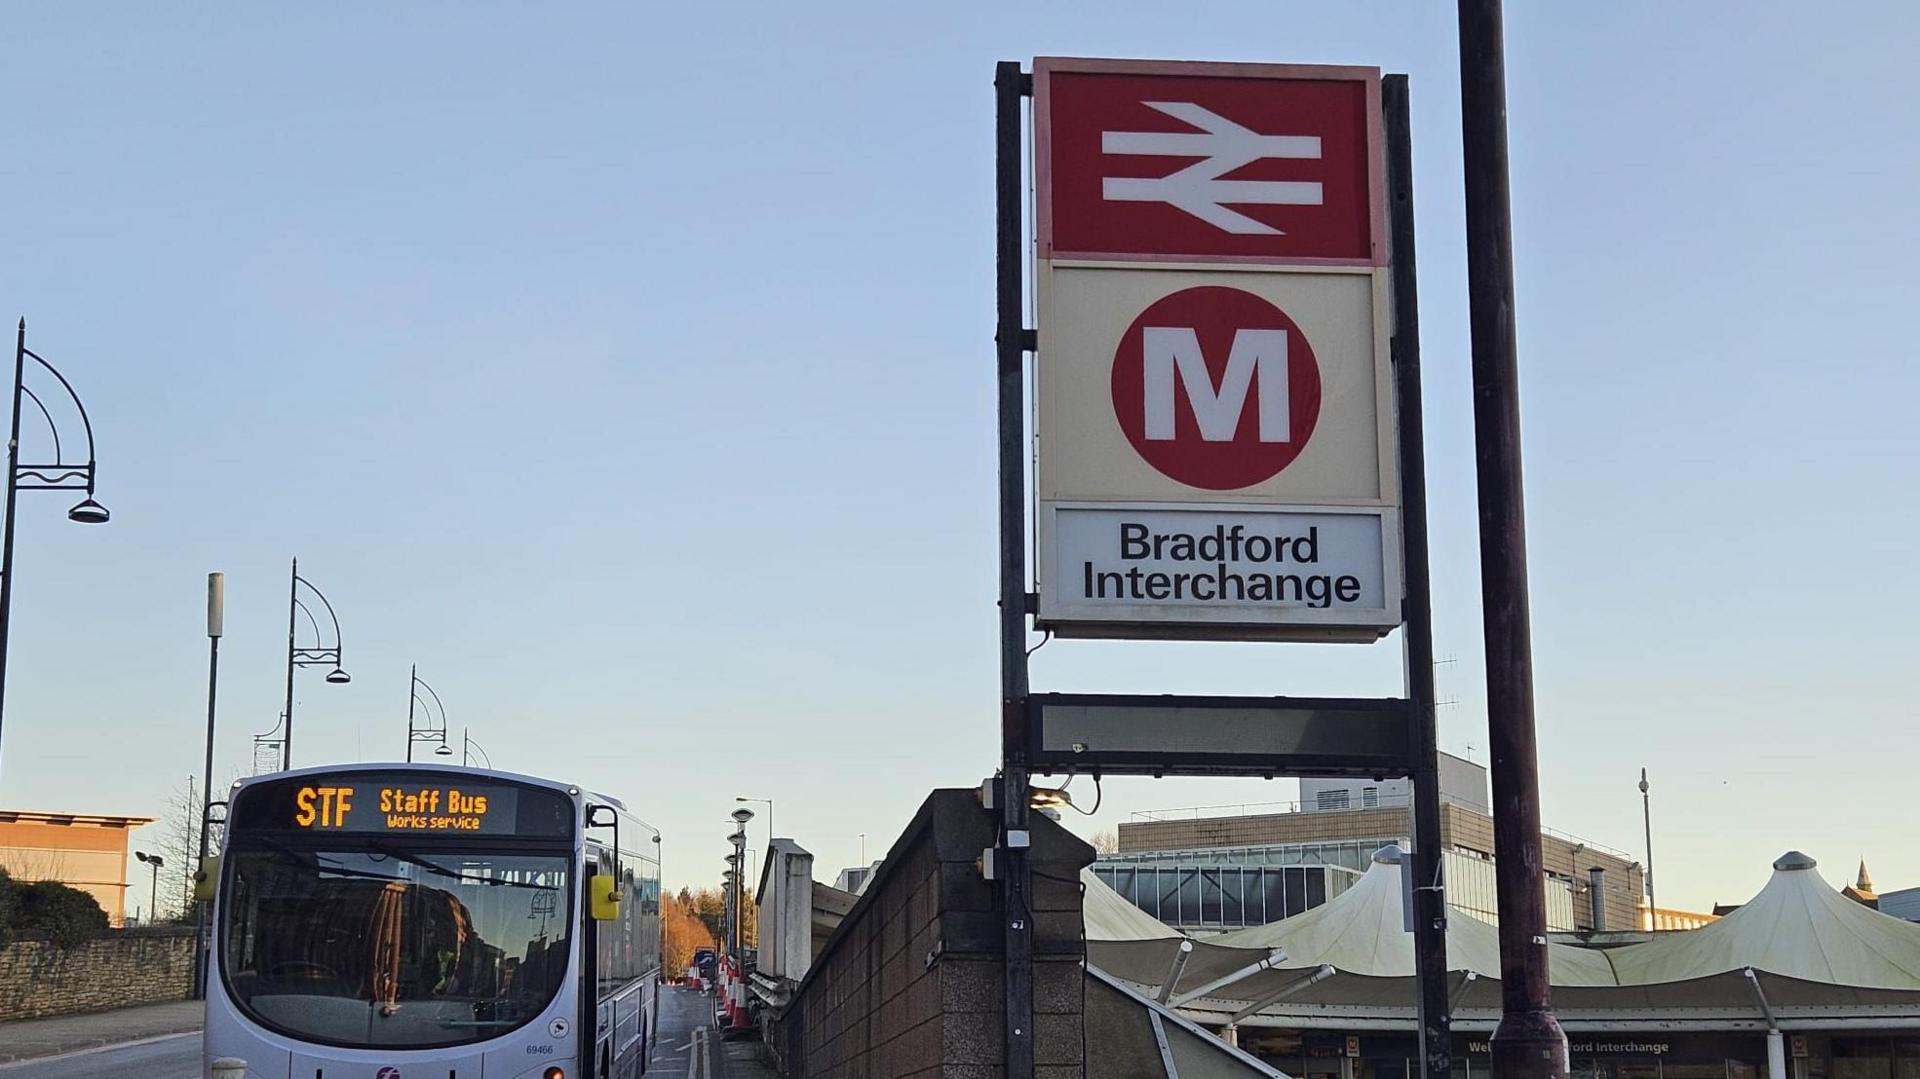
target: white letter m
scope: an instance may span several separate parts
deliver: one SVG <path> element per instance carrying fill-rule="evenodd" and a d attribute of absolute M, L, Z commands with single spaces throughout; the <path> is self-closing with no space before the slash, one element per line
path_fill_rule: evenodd
<path fill-rule="evenodd" d="M 1214 442 L 1231 441 L 1235 436 L 1255 371 L 1259 374 L 1258 408 L 1260 442 L 1289 442 L 1290 426 L 1286 330 L 1242 329 L 1236 331 L 1225 372 L 1216 390 L 1193 327 L 1145 327 L 1143 333 L 1145 438 L 1164 442 L 1175 438 L 1174 378 L 1177 371 L 1203 440 Z"/>

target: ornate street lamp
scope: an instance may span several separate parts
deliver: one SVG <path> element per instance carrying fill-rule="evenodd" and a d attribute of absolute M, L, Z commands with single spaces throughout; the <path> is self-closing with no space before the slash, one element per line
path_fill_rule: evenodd
<path fill-rule="evenodd" d="M 85 524 L 107 523 L 110 512 L 94 499 L 96 468 L 94 441 L 89 416 L 72 386 L 56 368 L 25 346 L 25 319 L 20 320 L 17 333 L 15 374 L 11 404 L 11 420 L 5 488 L 5 524 L 0 539 L 0 715 L 4 714 L 4 697 L 13 581 L 17 492 L 24 490 L 83 490 L 85 497 L 68 511 L 69 520 Z M 53 415 L 41 397 L 25 384 L 26 362 L 29 358 L 57 381 L 78 414 L 86 441 L 86 461 L 67 460 Z M 51 435 L 54 461 L 50 464 L 20 463 L 20 425 L 23 400 L 30 400 L 45 421 Z"/>
<path fill-rule="evenodd" d="M 285 729 L 281 739 L 283 771 L 291 768 L 291 749 L 294 718 L 294 672 L 297 667 L 332 666 L 325 676 L 325 681 L 332 684 L 345 684 L 352 680 L 342 666 L 342 649 L 339 623 L 330 602 L 313 584 L 300 576 L 294 558 L 290 575 L 289 629 L 285 711 L 283 717 Z M 333 632 L 331 646 L 327 645 L 320 625 L 301 595 L 303 586 L 308 594 L 318 599 L 328 614 Z M 313 631 L 315 645 L 309 647 L 299 647 L 296 642 L 297 616 L 304 612 Z"/>
<path fill-rule="evenodd" d="M 281 733 L 285 718 L 283 713 L 278 719 L 275 726 L 266 732 L 253 735 L 253 775 L 257 776 L 277 769 L 281 763 L 282 755 Z"/>
<path fill-rule="evenodd" d="M 462 761 L 463 767 L 470 765 L 470 759 L 476 758 L 482 761 L 487 769 L 492 770 L 493 766 L 489 756 L 477 740 L 471 739 L 467 729 L 463 727 L 463 740 Z M 654 841 L 659 843 L 659 837 L 655 836 Z"/>
<path fill-rule="evenodd" d="M 448 728 L 447 717 L 443 705 L 432 687 L 417 677 L 417 665 L 411 668 L 406 759 L 410 764 L 413 759 L 413 751 L 415 742 L 438 742 L 433 754 L 443 756 L 452 754 L 448 743 Z M 433 710 L 428 708 L 428 701 L 421 698 L 418 692 L 425 689 L 439 715 L 439 727 L 432 727 Z M 425 714 L 425 726 L 415 726 L 416 704 Z"/>

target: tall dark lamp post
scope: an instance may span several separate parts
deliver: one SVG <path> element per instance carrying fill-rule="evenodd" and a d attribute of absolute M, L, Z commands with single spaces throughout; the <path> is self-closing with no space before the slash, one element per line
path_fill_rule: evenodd
<path fill-rule="evenodd" d="M 329 601 L 313 584 L 298 575 L 297 558 L 291 561 L 288 650 L 285 711 L 283 716 L 284 730 L 281 736 L 282 770 L 290 770 L 294 720 L 294 672 L 297 667 L 332 666 L 324 679 L 330 684 L 345 684 L 352 680 L 342 666 L 342 650 L 339 623 Z M 333 631 L 333 644 L 329 646 L 317 620 L 301 596 L 302 587 L 312 596 L 318 599 L 329 615 Z M 296 637 L 297 613 L 305 613 L 314 632 L 315 646 L 298 648 Z"/>
<path fill-rule="evenodd" d="M 736 887 L 741 859 L 738 853 L 726 855 L 726 861 L 729 867 L 723 875 L 726 918 L 726 929 L 724 945 L 729 956 L 738 963 L 738 950 L 737 945 L 739 922 L 739 914 L 736 901 Z"/>
<path fill-rule="evenodd" d="M 211 799 L 211 775 L 213 766 L 217 688 L 218 645 L 223 634 L 224 577 L 221 572 L 208 573 L 207 592 L 207 632 L 210 646 L 207 709 L 207 729 L 203 778 L 203 806 L 198 828 L 198 850 L 195 866 L 197 873 L 204 871 L 208 848 L 208 822 Z M 206 968 L 205 937 L 207 911 L 205 903 L 196 903 L 195 942 L 195 963 L 192 985 L 192 999 L 204 998 Z"/>
<path fill-rule="evenodd" d="M 1644 871 L 1644 880 L 1648 912 L 1648 930 L 1653 931 L 1658 929 L 1658 914 L 1654 888 L 1653 860 L 1651 842 L 1650 791 L 1646 768 L 1642 767 L 1638 787 L 1643 797 L 1643 820 L 1645 831 L 1646 859 L 1646 867 Z"/>
<path fill-rule="evenodd" d="M 447 756 L 452 753 L 448 744 L 448 724 L 444 706 L 431 686 L 418 678 L 416 664 L 411 670 L 406 761 L 412 763 L 415 742 L 438 742 L 434 751 L 434 755 Z M 424 726 L 416 726 L 416 706 L 426 713 Z M 428 702 L 419 696 L 423 688 L 431 700 L 432 709 L 427 708 Z M 438 709 L 439 727 L 433 727 L 433 709 Z"/>
<path fill-rule="evenodd" d="M 741 806 L 730 815 L 739 827 L 728 837 L 734 848 L 735 867 L 735 960 L 744 969 L 745 932 L 744 895 L 744 883 L 746 859 L 745 850 L 747 842 L 746 825 L 754 816 L 753 811 Z"/>
<path fill-rule="evenodd" d="M 82 524 L 101 524 L 109 521 L 109 511 L 94 499 L 96 468 L 93 434 L 87 412 L 68 380 L 55 368 L 25 346 L 25 319 L 18 324 L 6 481 L 4 530 L 0 535 L 0 717 L 4 716 L 4 697 L 14 573 L 14 555 L 17 493 L 22 490 L 83 490 L 86 496 L 68 511 L 69 519 Z M 26 362 L 29 358 L 56 380 L 78 413 L 86 439 L 85 463 L 67 461 L 52 413 L 25 381 Z M 31 400 L 47 424 L 53 441 L 53 464 L 21 464 L 19 455 L 22 400 Z"/>
<path fill-rule="evenodd" d="M 1502 1016 L 1491 1038 L 1492 1073 L 1504 1079 L 1563 1079 L 1569 1072 L 1569 1043 L 1554 1013 L 1548 964 L 1521 448 L 1514 266 L 1508 156 L 1502 0 L 1457 0 L 1459 39 L 1469 311 L 1489 741 L 1501 971 Z"/>

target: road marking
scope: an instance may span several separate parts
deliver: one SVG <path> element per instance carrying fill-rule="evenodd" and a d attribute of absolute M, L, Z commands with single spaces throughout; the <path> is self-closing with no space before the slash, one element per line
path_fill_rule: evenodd
<path fill-rule="evenodd" d="M 39 1065 L 116 1050 L 138 1047 L 189 1037 L 199 1037 L 203 1031 L 196 1030 L 169 1034 L 157 1035 L 129 1041 L 91 1047 L 50 1055 L 26 1058 L 0 1063 L 0 1071 L 7 1071 L 28 1065 Z"/>

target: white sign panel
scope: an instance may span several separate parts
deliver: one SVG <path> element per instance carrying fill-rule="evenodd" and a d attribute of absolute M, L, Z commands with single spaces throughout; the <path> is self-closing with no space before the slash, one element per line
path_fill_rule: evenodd
<path fill-rule="evenodd" d="M 1183 507 L 1056 504 L 1050 507 L 1050 545 L 1041 551 L 1043 604 L 1062 624 L 1056 631 L 1075 636 L 1074 623 L 1101 622 L 1103 635 L 1157 635 L 1151 628 L 1172 619 L 1196 628 L 1194 636 L 1241 636 L 1246 629 L 1267 626 L 1282 614 L 1307 637 L 1373 639 L 1376 625 L 1396 620 L 1400 593 L 1397 516 L 1386 509 L 1329 510 L 1317 507 Z"/>

